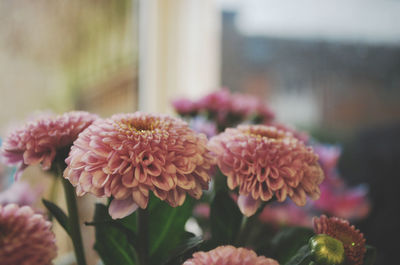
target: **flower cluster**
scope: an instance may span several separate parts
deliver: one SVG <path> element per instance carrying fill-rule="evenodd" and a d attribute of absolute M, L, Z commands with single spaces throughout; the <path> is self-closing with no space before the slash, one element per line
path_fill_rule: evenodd
<path fill-rule="evenodd" d="M 136 112 L 137 113 L 115 115 L 108 119 L 97 121 L 87 128 L 76 140 L 66 161 L 68 166 L 63 175 L 76 187 L 79 196 L 89 192 L 97 196 L 114 197 L 109 209 L 112 218 L 121 218 L 136 210 L 138 206 L 146 209 L 149 199 L 150 190 L 159 198 L 167 202 L 174 207 L 182 205 L 187 193 L 193 197 L 199 199 L 203 189 L 207 189 L 210 178 L 208 172 L 214 162 L 207 148 L 207 138 L 202 134 L 198 134 L 189 128 L 187 124 L 181 120 L 164 115 L 155 115 Z"/>
<path fill-rule="evenodd" d="M 325 177 L 318 163 L 318 156 L 313 153 L 312 149 L 305 146 L 303 142 L 293 137 L 291 133 L 279 130 L 274 127 L 262 125 L 241 125 L 236 128 L 230 128 L 210 140 L 209 145 L 210 150 L 216 155 L 218 165 L 223 174 L 227 176 L 227 184 L 232 190 L 239 186 L 239 205 L 245 215 L 252 215 L 257 208 L 253 202 L 258 200 L 267 201 L 274 196 L 282 203 L 288 195 L 298 206 L 304 206 L 306 202 L 306 194 L 313 199 L 318 199 L 320 194 L 319 185 Z"/>
<path fill-rule="evenodd" d="M 56 116 L 47 114 L 26 123 L 23 127 L 12 132 L 3 143 L 1 153 L 5 162 L 10 165 L 18 165 L 19 168 L 15 177 L 18 178 L 24 169 L 29 165 L 35 165 L 40 164 L 44 170 L 49 170 L 58 152 L 63 152 L 65 147 L 68 151 L 73 142 L 82 131 L 90 125 L 93 121 L 97 119 L 97 116 L 86 112 L 78 111 L 75 111 Z"/>
<path fill-rule="evenodd" d="M 219 90 L 194 101 L 184 98 L 173 101 L 173 105 L 178 114 L 185 116 L 194 117 L 198 115 L 203 115 L 217 124 L 219 129 L 223 129 L 230 126 L 234 126 L 246 120 L 250 121 L 255 119 L 257 122 L 266 123 L 271 122 L 274 118 L 274 114 L 268 106 L 261 100 L 259 98 L 238 93 L 232 94 L 227 90 Z"/>
<path fill-rule="evenodd" d="M 9 204 L 5 206 L 0 205 L 0 263 L 3 265 L 50 265 L 52 260 L 56 257 L 56 252 L 55 237 L 51 230 L 51 223 L 45 220 L 42 215 L 33 213 L 35 212 L 28 206 L 19 207 L 15 204 Z"/>
<path fill-rule="evenodd" d="M 263 256 L 259 256 L 253 251 L 248 249 L 242 248 L 236 248 L 232 246 L 221 246 L 207 252 L 197 252 L 193 254 L 193 258 L 186 261 L 182 265 L 211 265 L 209 264 L 218 265 L 280 265 L 277 261 Z"/>

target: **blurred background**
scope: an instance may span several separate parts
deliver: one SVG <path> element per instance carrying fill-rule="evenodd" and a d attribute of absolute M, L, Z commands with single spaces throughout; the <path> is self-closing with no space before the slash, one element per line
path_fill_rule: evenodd
<path fill-rule="evenodd" d="M 356 224 L 365 235 L 368 243 L 377 246 L 379 255 L 378 264 L 393 264 L 397 248 L 399 198 L 400 140 L 400 2 L 393 0 L 343 0 L 329 1 L 307 0 L 293 1 L 249 0 L 245 1 L 225 0 L 46 0 L 27 1 L 0 0 L 0 131 L 3 138 L 8 127 L 24 120 L 35 111 L 53 111 L 59 113 L 74 109 L 88 110 L 106 117 L 118 112 L 131 112 L 137 110 L 172 113 L 171 99 L 183 96 L 194 99 L 222 87 L 259 97 L 274 110 L 278 120 L 307 131 L 318 140 L 342 145 L 343 154 L 339 162 L 340 173 L 351 184 L 368 183 L 371 211 L 368 217 Z M 24 174 L 24 178 L 46 190 L 49 180 L 33 167 Z M 61 245 L 61 253 L 68 253 L 69 243 L 63 239 Z M 91 219 L 90 205 L 81 205 L 82 210 Z M 92 265 L 97 256 L 91 252 Z M 3 180 L 3 188 L 10 183 Z M 64 236 L 59 228 L 60 239 Z"/>

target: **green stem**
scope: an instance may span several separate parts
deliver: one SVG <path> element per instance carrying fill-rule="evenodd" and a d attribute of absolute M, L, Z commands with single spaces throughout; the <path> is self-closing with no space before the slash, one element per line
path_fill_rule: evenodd
<path fill-rule="evenodd" d="M 140 265 L 147 265 L 149 264 L 148 259 L 149 254 L 148 245 L 148 220 L 149 218 L 148 213 L 146 210 L 139 208 L 137 214 L 137 223 L 138 235 L 138 239 L 140 243 L 140 246 L 138 250 L 138 254 L 140 262 Z"/>
<path fill-rule="evenodd" d="M 75 190 L 73 186 L 71 185 L 69 181 L 62 177 L 62 179 L 64 190 L 68 211 L 68 217 L 69 221 L 68 223 L 70 231 L 70 236 L 72 240 L 73 245 L 77 262 L 77 265 L 86 265 L 86 263 L 82 238 L 80 228 L 78 211 L 76 199 Z"/>

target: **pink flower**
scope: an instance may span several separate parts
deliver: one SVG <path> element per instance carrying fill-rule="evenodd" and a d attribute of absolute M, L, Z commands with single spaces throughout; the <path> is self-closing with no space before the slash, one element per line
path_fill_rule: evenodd
<path fill-rule="evenodd" d="M 221 246 L 207 252 L 197 252 L 193 254 L 193 258 L 188 260 L 183 263 L 183 265 L 279 265 L 278 261 L 262 256 L 258 256 L 254 251 L 243 248 L 237 248 L 227 245 L 229 246 Z"/>
<path fill-rule="evenodd" d="M 20 206 L 26 205 L 30 206 L 31 205 L 38 199 L 40 192 L 39 190 L 31 188 L 31 187 L 28 182 L 19 181 L 18 182 L 14 182 L 9 188 L 1 192 L 0 193 L 0 204 L 4 204 L 3 205 L 12 203 L 16 204 Z"/>
<path fill-rule="evenodd" d="M 350 226 L 349 221 L 335 217 L 331 217 L 329 218 L 322 214 L 320 218 L 315 217 L 313 218 L 314 228 L 315 233 L 320 234 L 325 234 L 337 239 L 342 242 L 345 251 L 346 261 L 346 265 L 361 265 L 363 261 L 366 250 L 365 245 L 365 239 L 362 233 L 352 225 Z"/>
<path fill-rule="evenodd" d="M 310 215 L 304 209 L 297 206 L 293 203 L 289 201 L 282 203 L 274 203 L 266 205 L 259 217 L 260 220 L 264 222 L 273 224 L 277 226 L 300 226 L 309 227 L 312 219 Z"/>
<path fill-rule="evenodd" d="M 228 89 L 224 89 L 209 94 L 205 96 L 197 101 L 197 105 L 199 109 L 212 111 L 219 112 L 226 112 L 230 110 L 231 108 L 231 96 Z"/>
<path fill-rule="evenodd" d="M 251 115 L 255 115 L 259 116 L 262 120 L 262 122 L 269 122 L 273 120 L 275 115 L 272 111 L 263 101 L 256 97 L 238 93 L 231 95 L 231 111 L 244 117 L 247 117 Z"/>
<path fill-rule="evenodd" d="M 367 196 L 367 190 L 364 186 L 360 186 L 355 188 L 348 188 L 344 186 L 340 188 L 336 188 L 329 184 L 329 182 L 323 182 L 320 187 L 321 191 L 321 196 L 319 200 L 313 202 L 313 206 L 317 209 L 321 211 L 341 218 L 354 220 L 355 219 L 361 219 L 367 216 L 370 209 L 370 205 Z"/>
<path fill-rule="evenodd" d="M 55 237 L 51 230 L 51 223 L 45 220 L 42 215 L 33 213 L 35 212 L 28 206 L 19 207 L 15 204 L 10 204 L 6 205 L 0 205 L 0 261 L 2 265 L 50 265 L 52 260 L 56 257 L 56 253 L 57 249 L 55 243 Z"/>
<path fill-rule="evenodd" d="M 178 114 L 183 116 L 185 115 L 189 115 L 197 112 L 198 110 L 198 104 L 195 102 L 189 99 L 183 98 L 172 101 L 172 104 L 175 110 Z"/>
<path fill-rule="evenodd" d="M 74 143 L 69 156 L 66 161 L 67 165 L 64 175 L 77 189 L 78 196 L 89 192 L 97 196 L 105 196 L 114 198 L 109 207 L 109 213 L 114 219 L 124 217 L 135 211 L 137 207 L 146 208 L 148 203 L 149 191 L 153 192 L 157 197 L 169 203 L 173 208 L 183 204 L 187 193 L 198 200 L 202 194 L 202 189 L 207 189 L 210 178 L 208 172 L 214 162 L 206 146 L 207 140 L 206 135 L 194 133 L 182 120 L 163 115 L 146 114 L 137 112 L 132 114 L 124 114 L 114 115 L 109 119 L 96 121 L 82 133 Z"/>
<path fill-rule="evenodd" d="M 218 133 L 216 124 L 200 116 L 198 116 L 190 120 L 189 124 L 192 129 L 199 133 L 203 133 L 206 134 L 207 137 L 211 137 L 216 135 Z"/>
<path fill-rule="evenodd" d="M 98 116 L 86 112 L 74 111 L 62 115 L 54 116 L 47 114 L 36 119 L 28 122 L 23 127 L 12 132 L 5 141 L 2 147 L 2 156 L 7 164 L 13 165 L 17 164 L 19 168 L 15 178 L 17 178 L 27 166 L 40 164 L 44 170 L 50 169 L 53 161 L 58 153 L 66 152 L 63 148 L 68 148 L 82 131 L 90 125 Z"/>
<path fill-rule="evenodd" d="M 320 195 L 319 185 L 325 177 L 318 163 L 318 156 L 314 154 L 311 148 L 305 146 L 303 142 L 293 137 L 291 133 L 279 130 L 274 127 L 262 125 L 241 125 L 236 128 L 228 128 L 224 132 L 212 138 L 209 143 L 209 148 L 216 156 L 218 165 L 223 174 L 227 176 L 228 187 L 232 190 L 239 186 L 239 195 L 238 204 L 244 214 L 250 216 L 256 211 L 260 201 L 268 201 L 274 196 L 282 203 L 288 195 L 298 206 L 305 206 L 307 195 L 313 199 L 318 199 Z"/>

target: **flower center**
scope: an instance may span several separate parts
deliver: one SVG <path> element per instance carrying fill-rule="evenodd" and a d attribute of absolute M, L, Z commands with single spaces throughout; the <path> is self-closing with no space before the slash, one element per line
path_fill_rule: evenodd
<path fill-rule="evenodd" d="M 253 136 L 258 137 L 272 139 L 278 140 L 284 138 L 284 134 L 280 131 L 273 127 L 264 128 L 266 127 L 262 128 L 252 128 L 248 129 L 247 133 Z"/>
<path fill-rule="evenodd" d="M 155 129 L 157 122 L 155 121 L 143 120 L 139 119 L 137 120 L 123 120 L 119 122 L 117 122 L 121 130 L 128 134 L 134 133 L 138 133 L 143 134 L 141 133 L 151 132 Z"/>

